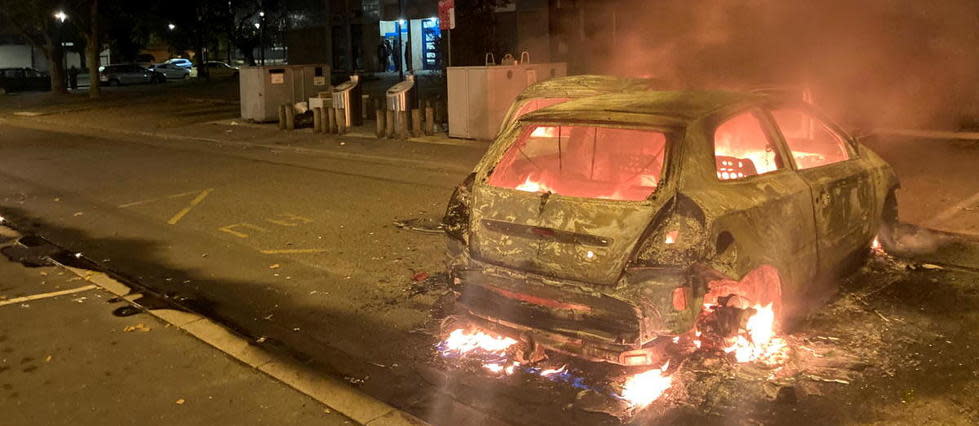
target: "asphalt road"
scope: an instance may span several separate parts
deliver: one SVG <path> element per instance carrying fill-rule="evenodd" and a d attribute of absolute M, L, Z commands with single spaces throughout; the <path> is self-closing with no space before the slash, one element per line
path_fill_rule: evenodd
<path fill-rule="evenodd" d="M 323 155 L 276 152 L 171 141 L 124 141 L 2 126 L 0 130 L 0 196 L 6 217 L 24 230 L 34 230 L 117 273 L 200 310 L 269 345 L 281 345 L 322 362 L 325 370 L 348 378 L 383 399 L 424 405 L 415 386 L 399 388 L 383 378 L 412 374 L 405 366 L 412 355 L 405 347 L 418 347 L 426 357 L 432 337 L 410 331 L 427 328 L 435 294 L 406 295 L 416 272 L 434 273 L 441 268 L 442 240 L 437 236 L 399 230 L 391 224 L 398 218 L 439 217 L 453 186 L 464 177 L 458 172 L 442 172 L 398 165 L 396 161 L 381 164 L 333 158 Z"/>
<path fill-rule="evenodd" d="M 500 381 L 467 370 L 446 372 L 433 351 L 439 316 L 443 243 L 440 236 L 401 230 L 391 224 L 401 218 L 438 218 L 452 189 L 469 165 L 451 150 L 432 150 L 425 165 L 392 157 L 384 159 L 214 144 L 168 139 L 81 135 L 0 125 L 0 208 L 21 231 L 35 232 L 168 299 L 201 312 L 274 349 L 285 351 L 326 374 L 334 375 L 391 404 L 439 424 L 508 422 L 528 424 L 579 423 L 617 423 L 616 419 L 572 408 L 580 390 L 523 376 Z M 973 396 L 978 387 L 974 337 L 967 331 L 979 326 L 979 318 L 960 307 L 975 302 L 979 281 L 973 270 L 925 270 L 881 259 L 846 285 L 842 296 L 793 339 L 831 358 L 862 359 L 858 366 L 820 366 L 821 374 L 847 383 L 803 379 L 777 387 L 773 398 L 764 377 L 748 367 L 717 365 L 688 369 L 680 399 L 648 411 L 639 421 L 768 423 L 804 420 L 819 423 L 939 420 L 975 421 L 979 404 Z M 905 412 L 912 402 L 920 417 Z"/>

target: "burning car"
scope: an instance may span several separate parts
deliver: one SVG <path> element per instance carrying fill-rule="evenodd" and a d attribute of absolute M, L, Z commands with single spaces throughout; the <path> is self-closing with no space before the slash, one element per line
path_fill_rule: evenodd
<path fill-rule="evenodd" d="M 628 366 L 660 366 L 670 347 L 701 333 L 723 337 L 770 338 L 772 330 L 751 332 L 752 322 L 764 317 L 781 326 L 816 306 L 835 291 L 835 279 L 860 265 L 881 225 L 897 219 L 894 192 L 899 184 L 889 165 L 805 102 L 757 94 L 716 91 L 639 91 L 571 100 L 523 115 L 499 136 L 473 171 L 453 193 L 443 220 L 448 241 L 449 271 L 457 290 L 457 312 L 445 327 L 473 327 L 521 342 L 521 359 L 533 360 L 549 350 L 589 360 Z"/>

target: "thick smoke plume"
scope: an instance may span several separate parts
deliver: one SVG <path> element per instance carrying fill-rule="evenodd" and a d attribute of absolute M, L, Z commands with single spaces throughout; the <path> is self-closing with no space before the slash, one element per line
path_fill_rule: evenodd
<path fill-rule="evenodd" d="M 614 12 L 603 11 L 610 25 L 585 27 L 576 62 L 586 64 L 586 72 L 660 77 L 685 86 L 708 87 L 747 87 L 763 85 L 797 85 L 811 88 L 819 105 L 842 121 L 862 127 L 927 127 L 956 128 L 975 120 L 979 104 L 979 0 L 947 0 L 928 2 L 905 0 L 703 0 L 624 0 L 616 2 L 594 2 L 595 8 L 615 8 Z"/>

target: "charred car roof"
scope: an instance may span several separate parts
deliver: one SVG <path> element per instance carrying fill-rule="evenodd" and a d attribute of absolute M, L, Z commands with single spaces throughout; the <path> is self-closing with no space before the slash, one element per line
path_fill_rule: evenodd
<path fill-rule="evenodd" d="M 664 87 L 666 83 L 653 79 L 628 78 L 600 75 L 577 75 L 571 76 L 554 78 L 533 84 L 522 91 L 515 101 L 536 98 L 555 98 L 553 97 L 576 99 L 613 93 L 653 90 Z"/>
<path fill-rule="evenodd" d="M 618 121 L 632 115 L 657 116 L 658 120 L 650 124 L 680 127 L 686 122 L 708 114 L 719 109 L 740 104 L 748 104 L 759 103 L 767 98 L 763 95 L 737 92 L 689 90 L 690 91 L 650 91 L 612 94 L 579 99 L 542 109 L 522 117 L 520 121 Z M 619 117 L 611 117 L 608 113 L 614 113 Z"/>

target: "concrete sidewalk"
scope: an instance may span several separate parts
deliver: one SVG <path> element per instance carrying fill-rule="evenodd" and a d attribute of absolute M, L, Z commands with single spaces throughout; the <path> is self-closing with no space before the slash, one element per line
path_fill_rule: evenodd
<path fill-rule="evenodd" d="M 2 257 L 0 263 L 0 420 L 4 425 L 113 424 L 155 424 L 198 425 L 221 424 L 252 425 L 308 424 L 339 425 L 356 423 L 334 410 L 270 377 L 245 365 L 174 327 L 129 306 L 127 302 L 57 267 L 29 268 Z M 8 246 L 11 242 L 8 236 L 0 236 L 0 246 Z"/>

